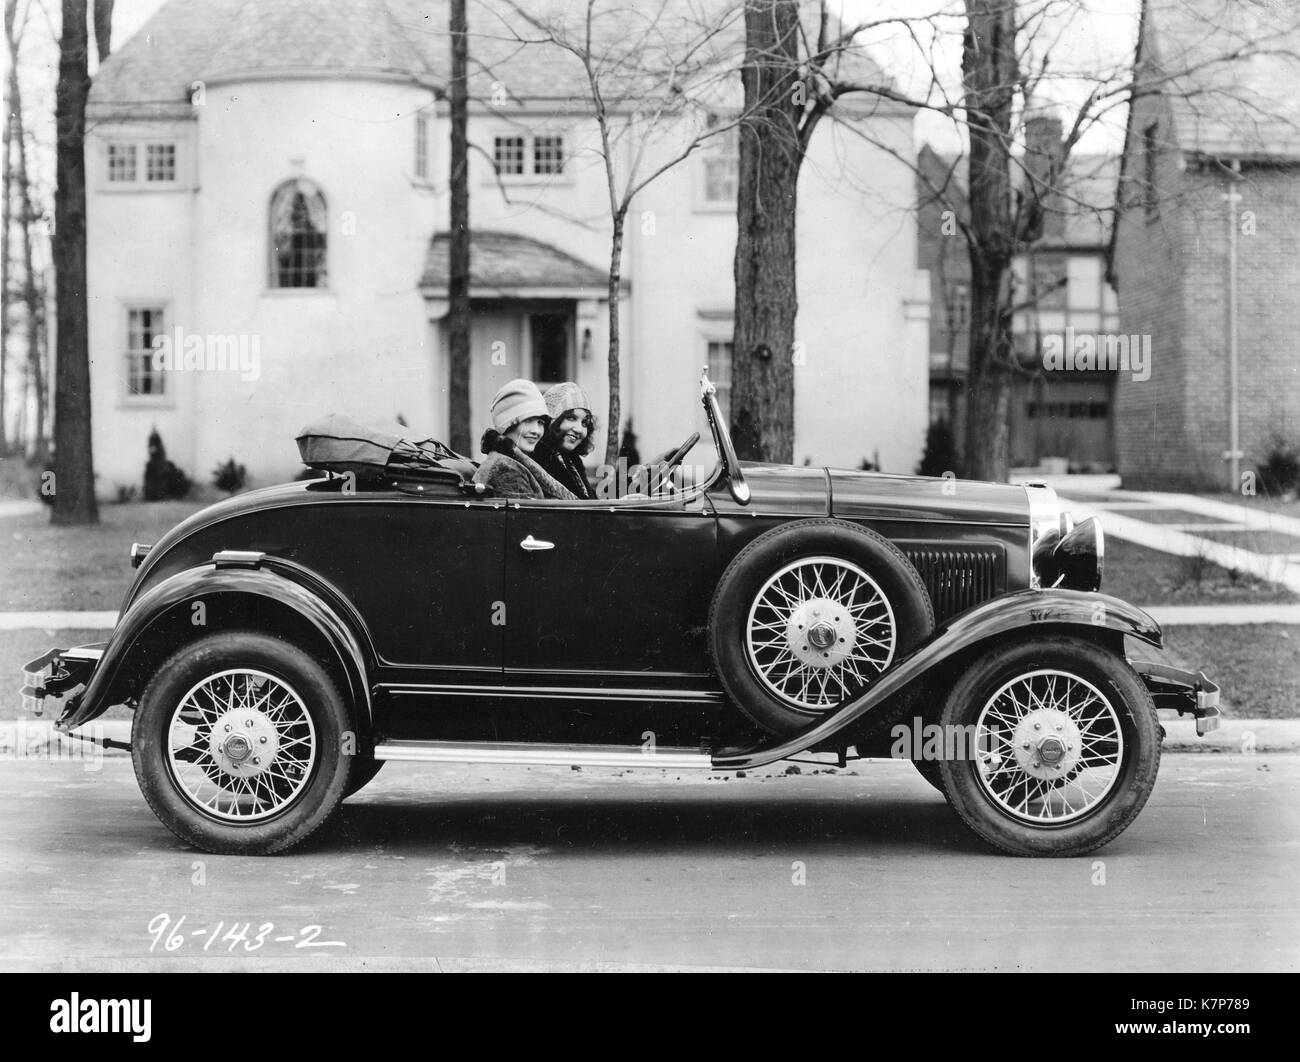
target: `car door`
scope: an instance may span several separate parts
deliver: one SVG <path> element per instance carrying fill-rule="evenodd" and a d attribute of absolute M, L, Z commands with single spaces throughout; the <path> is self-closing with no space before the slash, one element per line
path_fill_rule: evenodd
<path fill-rule="evenodd" d="M 612 686 L 635 688 L 698 682 L 708 674 L 707 621 L 710 600 L 719 576 L 715 520 L 712 505 L 702 491 L 681 499 L 608 502 L 511 502 L 506 511 L 505 566 L 505 655 L 507 684 L 515 687 Z"/>
<path fill-rule="evenodd" d="M 342 590 L 364 620 L 388 681 L 447 683 L 485 681 L 498 684 L 503 664 L 503 629 L 498 611 L 502 597 L 502 558 L 505 513 L 502 500 L 470 500 L 449 490 L 442 496 L 355 500 L 332 506 L 315 537 L 315 556 L 302 558 Z"/>

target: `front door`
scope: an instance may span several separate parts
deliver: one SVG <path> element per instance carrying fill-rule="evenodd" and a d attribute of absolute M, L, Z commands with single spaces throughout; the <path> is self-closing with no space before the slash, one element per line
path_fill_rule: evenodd
<path fill-rule="evenodd" d="M 708 675 L 707 619 L 711 596 L 719 576 L 713 507 L 701 496 L 685 501 L 601 503 L 522 502 L 508 507 L 505 544 L 506 682 L 512 685 L 599 685 L 631 687 L 698 680 Z"/>

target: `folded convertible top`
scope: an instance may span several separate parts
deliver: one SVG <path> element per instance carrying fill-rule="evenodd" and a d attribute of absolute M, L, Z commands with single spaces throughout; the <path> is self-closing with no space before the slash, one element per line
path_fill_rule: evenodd
<path fill-rule="evenodd" d="M 410 441 L 380 429 L 364 425 L 342 414 L 332 413 L 322 419 L 308 424 L 297 435 L 296 440 L 303 463 L 317 470 L 338 474 L 352 473 L 359 478 L 405 478 L 431 472 L 454 472 L 464 480 L 472 479 L 477 465 L 435 439 Z"/>

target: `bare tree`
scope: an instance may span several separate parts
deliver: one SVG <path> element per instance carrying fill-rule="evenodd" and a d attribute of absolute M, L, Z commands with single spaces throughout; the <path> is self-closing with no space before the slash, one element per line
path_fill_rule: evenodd
<path fill-rule="evenodd" d="M 702 119 L 725 95 L 725 84 L 734 74 L 734 46 L 737 12 L 734 7 L 658 0 L 645 6 L 625 0 L 586 0 L 580 17 L 572 20 L 562 11 L 539 12 L 507 0 L 498 25 L 484 33 L 523 47 L 548 48 L 577 65 L 597 129 L 607 192 L 611 234 L 607 292 L 609 342 L 608 355 L 609 409 L 607 421 L 606 464 L 617 461 L 621 417 L 620 378 L 620 304 L 625 227 L 635 196 L 710 140 L 734 129 L 740 118 L 706 121 Z"/>

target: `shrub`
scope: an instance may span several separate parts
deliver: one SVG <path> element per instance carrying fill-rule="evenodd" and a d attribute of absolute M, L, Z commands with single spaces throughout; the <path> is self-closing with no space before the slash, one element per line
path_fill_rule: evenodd
<path fill-rule="evenodd" d="M 1294 494 L 1300 487 L 1300 449 L 1277 438 L 1264 462 L 1257 467 L 1261 487 L 1268 495 L 1281 495 Z"/>
<path fill-rule="evenodd" d="M 218 465 L 214 470 L 212 480 L 213 486 L 231 495 L 244 489 L 247 476 L 245 466 L 236 462 L 232 456 L 226 461 Z"/>
<path fill-rule="evenodd" d="M 624 430 L 618 453 L 619 457 L 626 459 L 626 463 L 629 468 L 641 464 L 636 434 L 633 429 L 630 417 Z"/>
<path fill-rule="evenodd" d="M 155 427 L 151 432 L 148 441 L 148 461 L 144 470 L 143 497 L 145 501 L 173 500 L 187 497 L 193 483 L 188 476 L 166 457 L 165 447 Z"/>
<path fill-rule="evenodd" d="M 931 423 L 927 431 L 925 449 L 920 463 L 917 468 L 917 474 L 922 476 L 941 477 L 946 472 L 958 474 L 958 459 L 954 435 L 947 421 L 942 419 Z"/>
<path fill-rule="evenodd" d="M 138 489 L 135 485 L 129 484 L 115 484 L 115 504 L 127 504 L 135 501 L 138 493 Z"/>

